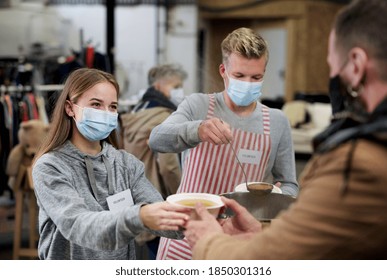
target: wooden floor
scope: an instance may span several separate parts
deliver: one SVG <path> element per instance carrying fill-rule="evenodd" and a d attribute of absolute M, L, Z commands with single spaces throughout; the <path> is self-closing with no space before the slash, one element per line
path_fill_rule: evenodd
<path fill-rule="evenodd" d="M 9 195 L 7 193 L 0 197 L 0 260 L 8 260 L 12 259 L 13 245 L 13 240 L 15 221 L 14 217 L 15 211 L 15 207 L 12 200 L 9 199 Z M 22 245 L 24 246 L 28 246 L 28 218 L 23 220 Z M 26 213 L 25 217 L 29 217 Z"/>
<path fill-rule="evenodd" d="M 14 205 L 9 205 L 10 201 L 5 196 L 1 197 L 0 210 L 0 259 L 4 260 L 7 259 L 12 259 L 12 249 L 13 239 L 14 217 Z"/>

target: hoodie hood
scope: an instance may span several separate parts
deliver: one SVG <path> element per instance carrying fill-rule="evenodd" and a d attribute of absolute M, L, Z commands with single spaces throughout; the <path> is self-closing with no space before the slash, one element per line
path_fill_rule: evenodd
<path fill-rule="evenodd" d="M 95 155 L 89 155 L 82 152 L 74 146 L 70 140 L 67 140 L 60 149 L 59 148 L 56 152 L 64 154 L 69 162 L 70 163 L 77 166 L 79 162 L 80 167 L 86 168 L 87 179 L 90 184 L 92 193 L 96 200 L 105 199 L 105 197 L 98 198 L 100 191 L 98 190 L 97 181 L 100 182 L 102 178 L 97 175 L 106 173 L 107 175 L 103 180 L 108 188 L 108 196 L 113 195 L 115 187 L 114 184 L 112 170 L 112 164 L 114 163 L 109 161 L 109 155 L 115 151 L 111 145 L 106 142 L 102 141 L 102 151 Z"/>
<path fill-rule="evenodd" d="M 98 154 L 94 155 L 89 155 L 82 152 L 69 140 L 67 140 L 61 147 L 55 150 L 57 152 L 62 153 L 71 158 L 75 160 L 78 160 L 83 161 L 86 156 L 90 158 L 95 159 L 99 158 L 104 155 L 104 156 L 108 157 L 110 152 L 114 151 L 114 149 L 111 145 L 104 141 L 102 141 L 102 148 L 100 152 Z"/>

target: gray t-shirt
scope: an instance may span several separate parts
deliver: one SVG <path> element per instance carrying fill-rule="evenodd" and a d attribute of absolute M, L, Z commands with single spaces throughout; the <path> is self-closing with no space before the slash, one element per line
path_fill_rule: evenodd
<path fill-rule="evenodd" d="M 39 208 L 39 229 L 40 237 L 38 249 L 40 259 L 99 259 L 104 260 L 127 259 L 135 259 L 135 250 L 134 237 L 143 231 L 147 231 L 171 238 L 183 238 L 182 233 L 169 231 L 157 232 L 146 229 L 139 216 L 139 208 L 144 204 L 163 201 L 161 196 L 145 177 L 143 163 L 130 154 L 122 150 L 118 150 L 104 141 L 102 151 L 94 156 L 84 154 L 75 147 L 71 142 L 67 141 L 63 146 L 40 157 L 33 168 L 33 180 Z M 115 194 L 129 189 L 132 199 L 126 207 L 116 212 L 110 211 L 106 199 L 109 195 L 109 185 Z M 96 183 L 91 183 L 93 176 Z"/>
<path fill-rule="evenodd" d="M 206 119 L 209 106 L 209 95 L 200 93 L 196 93 L 186 97 L 175 112 L 162 123 L 154 128 L 151 133 L 149 143 L 152 150 L 159 152 L 184 152 L 183 157 L 191 148 L 195 147 L 201 142 L 198 133 L 198 128 L 201 122 Z M 268 163 L 263 180 L 267 182 L 282 182 L 281 189 L 284 194 L 298 196 L 298 184 L 296 178 L 295 159 L 291 135 L 291 130 L 289 122 L 281 110 L 275 109 L 269 109 L 270 119 L 270 129 L 271 151 Z M 222 119 L 233 127 L 246 131 L 262 134 L 264 133 L 263 127 L 262 104 L 258 102 L 255 111 L 250 115 L 246 117 L 242 117 L 237 115 L 227 107 L 222 93 L 214 93 L 215 103 L 214 116 Z"/>

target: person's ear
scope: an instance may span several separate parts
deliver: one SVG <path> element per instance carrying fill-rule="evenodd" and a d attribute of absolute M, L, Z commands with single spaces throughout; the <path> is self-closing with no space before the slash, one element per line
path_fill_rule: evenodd
<path fill-rule="evenodd" d="M 160 81 L 158 81 L 154 83 L 153 86 L 156 90 L 161 91 L 161 86 Z"/>
<path fill-rule="evenodd" d="M 219 65 L 219 72 L 223 79 L 227 78 L 224 76 L 226 76 L 225 71 L 225 66 L 223 63 Z"/>
<path fill-rule="evenodd" d="M 356 47 L 351 50 L 349 54 L 349 58 L 352 63 L 353 66 L 351 70 L 352 70 L 350 81 L 351 83 L 351 87 L 354 89 L 358 89 L 362 84 L 364 78 L 366 74 L 367 66 L 369 59 L 368 55 L 367 54 L 362 48 Z"/>
<path fill-rule="evenodd" d="M 73 110 L 73 107 L 70 101 L 68 100 L 66 100 L 65 106 L 65 110 L 67 115 L 72 118 L 73 117 L 75 117 L 75 114 Z"/>

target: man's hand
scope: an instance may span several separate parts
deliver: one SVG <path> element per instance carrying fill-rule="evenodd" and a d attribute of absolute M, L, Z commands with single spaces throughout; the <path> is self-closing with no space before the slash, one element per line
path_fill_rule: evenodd
<path fill-rule="evenodd" d="M 224 232 L 230 235 L 235 235 L 256 233 L 262 231 L 262 224 L 258 221 L 248 212 L 246 208 L 240 205 L 239 203 L 232 199 L 229 199 L 225 197 L 221 197 L 222 201 L 224 202 L 226 207 L 231 209 L 236 215 L 231 218 L 227 219 L 221 222 L 222 227 Z"/>
<path fill-rule="evenodd" d="M 184 232 L 186 238 L 192 249 L 195 246 L 197 241 L 201 238 L 209 236 L 214 234 L 223 233 L 222 228 L 214 216 L 212 216 L 202 204 L 198 203 L 195 208 L 198 216 L 200 220 L 189 220 L 186 226 L 186 230 Z"/>
<path fill-rule="evenodd" d="M 199 137 L 202 142 L 209 142 L 215 145 L 226 144 L 227 144 L 232 141 L 232 138 L 231 129 L 230 125 L 221 120 L 217 118 L 211 118 L 213 119 L 204 120 L 200 125 L 198 131 Z"/>

